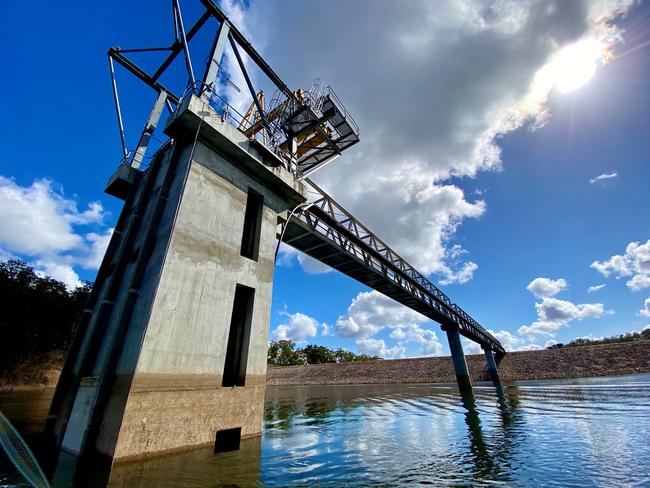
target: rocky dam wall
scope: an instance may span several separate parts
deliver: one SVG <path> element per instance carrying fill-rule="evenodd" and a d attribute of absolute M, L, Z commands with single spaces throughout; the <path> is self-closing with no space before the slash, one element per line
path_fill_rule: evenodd
<path fill-rule="evenodd" d="M 509 353 L 501 362 L 499 369 L 501 380 L 514 380 L 568 378 L 636 374 L 650 372 L 650 340 L 624 343 L 526 351 Z M 282 367 L 269 367 L 267 374 L 267 385 L 374 384 L 415 383 L 439 383 L 456 382 L 450 356 L 407 359 L 385 360 L 351 363 L 335 363 Z M 486 363 L 484 354 L 466 356 L 472 380 L 477 381 L 485 379 Z"/>

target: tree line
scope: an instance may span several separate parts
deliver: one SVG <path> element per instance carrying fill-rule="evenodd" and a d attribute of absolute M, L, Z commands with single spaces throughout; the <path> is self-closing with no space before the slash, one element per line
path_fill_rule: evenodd
<path fill-rule="evenodd" d="M 0 376 L 21 374 L 15 371 L 18 365 L 27 360 L 37 362 L 50 352 L 64 350 L 68 347 L 73 336 L 74 326 L 81 314 L 90 294 L 92 283 L 86 282 L 74 290 L 68 290 L 65 284 L 50 277 L 39 275 L 33 268 L 23 261 L 13 259 L 0 263 L 0 295 L 2 302 L 0 309 Z"/>
<path fill-rule="evenodd" d="M 339 348 L 335 350 L 330 349 L 324 346 L 310 344 L 302 348 L 296 349 L 296 343 L 290 340 L 279 340 L 270 342 L 267 358 L 267 363 L 276 366 L 285 366 L 311 364 L 335 363 L 365 361 L 382 359 L 380 357 L 361 354 L 355 354 L 343 348 Z"/>
<path fill-rule="evenodd" d="M 610 344 L 615 343 L 636 342 L 634 341 L 650 340 L 650 327 L 637 332 L 631 332 L 601 339 L 577 338 L 569 343 L 563 345 L 563 347 L 576 347 L 589 345 Z"/>

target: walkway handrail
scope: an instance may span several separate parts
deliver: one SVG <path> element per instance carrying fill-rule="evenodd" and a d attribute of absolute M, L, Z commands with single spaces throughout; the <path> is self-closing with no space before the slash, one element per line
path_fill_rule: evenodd
<path fill-rule="evenodd" d="M 435 309 L 441 325 L 455 327 L 465 336 L 498 353 L 505 354 L 505 350 L 499 341 L 460 307 L 452 302 L 449 297 L 406 261 L 311 180 L 305 179 L 310 192 L 318 195 L 309 205 L 291 217 L 307 224 L 313 230 L 344 249 L 347 253 L 364 262 L 366 266 L 380 273 L 416 298 Z"/>

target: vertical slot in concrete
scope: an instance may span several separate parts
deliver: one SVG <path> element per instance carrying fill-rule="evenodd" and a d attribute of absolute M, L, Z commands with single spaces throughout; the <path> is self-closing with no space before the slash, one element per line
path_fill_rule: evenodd
<path fill-rule="evenodd" d="M 249 188 L 245 213 L 241 249 L 241 255 L 250 259 L 257 261 L 259 252 L 260 241 L 261 225 L 264 197 L 253 189 Z"/>
<path fill-rule="evenodd" d="M 237 450 L 240 448 L 241 431 L 241 427 L 236 428 L 221 430 L 217 431 L 216 436 L 214 448 L 214 453 L 224 452 L 228 451 Z"/>
<path fill-rule="evenodd" d="M 255 290 L 252 288 L 238 284 L 236 287 L 226 353 L 222 383 L 222 387 L 245 386 L 246 370 L 249 343 Z"/>

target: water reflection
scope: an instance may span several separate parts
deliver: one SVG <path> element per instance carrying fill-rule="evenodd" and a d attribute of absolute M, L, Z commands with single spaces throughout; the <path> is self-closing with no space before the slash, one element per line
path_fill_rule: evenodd
<path fill-rule="evenodd" d="M 109 487 L 264 486 L 389 486 L 423 484 L 473 486 L 500 484 L 511 486 L 650 486 L 650 374 L 626 378 L 508 383 L 476 383 L 471 397 L 461 397 L 455 385 L 395 385 L 270 387 L 267 391 L 263 438 L 244 440 L 242 450 L 213 456 L 210 448 L 138 462 L 117 465 L 112 472 Z M 0 465 L 0 484 L 10 484 L 16 480 Z M 0 395 L 0 409 L 7 400 Z"/>
<path fill-rule="evenodd" d="M 257 485 L 260 473 L 261 453 L 261 436 L 242 440 L 239 451 L 231 451 L 214 455 L 211 448 L 204 448 L 174 455 L 158 457 L 150 460 L 138 462 L 117 464 L 113 469 L 108 486 L 110 488 L 128 488 L 132 487 L 147 488 L 220 487 L 247 487 Z"/>

